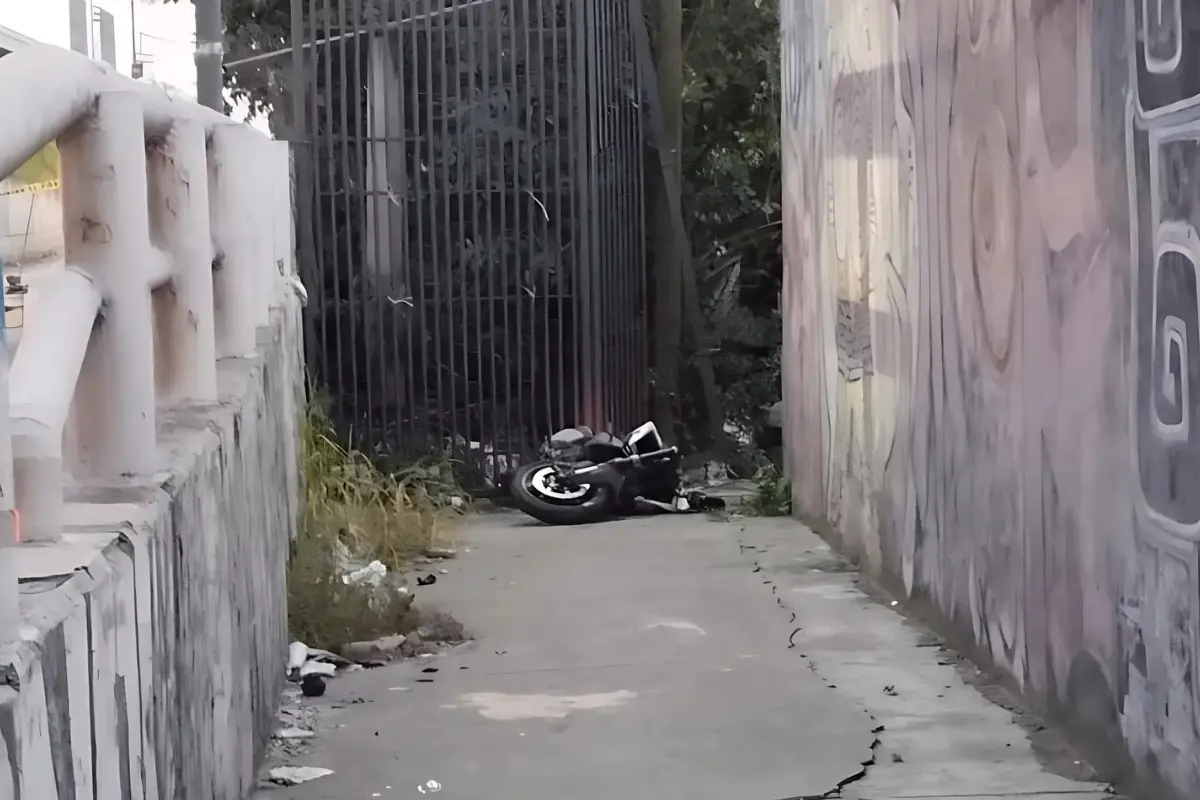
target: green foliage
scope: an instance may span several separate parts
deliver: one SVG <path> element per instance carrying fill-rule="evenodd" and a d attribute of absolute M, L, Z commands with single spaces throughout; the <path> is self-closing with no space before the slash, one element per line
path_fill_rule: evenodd
<path fill-rule="evenodd" d="M 787 516 L 791 514 L 792 506 L 790 485 L 776 467 L 768 466 L 759 470 L 755 477 L 756 490 L 744 503 L 744 510 L 760 516 Z"/>
<path fill-rule="evenodd" d="M 291 0 L 222 0 L 222 14 L 225 28 L 226 60 L 231 61 L 250 55 L 278 51 L 290 46 Z M 267 116 L 286 99 L 287 82 L 291 67 L 290 55 L 269 62 L 226 70 L 224 74 L 226 88 L 230 90 L 233 100 L 247 103 L 250 117 Z M 190 0 L 162 0 L 169 3 L 190 3 Z M 230 111 L 226 102 L 226 113 Z"/>
<path fill-rule="evenodd" d="M 718 384 L 724 387 L 727 418 L 748 430 L 760 429 L 768 407 L 780 397 L 779 356 L 781 321 L 778 300 L 782 284 L 782 256 L 778 2 L 774 0 L 690 0 L 685 20 L 684 191 L 708 324 L 720 351 L 713 355 Z"/>

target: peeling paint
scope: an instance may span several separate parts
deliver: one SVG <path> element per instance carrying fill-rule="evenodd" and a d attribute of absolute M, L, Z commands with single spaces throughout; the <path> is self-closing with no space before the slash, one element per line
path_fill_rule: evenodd
<path fill-rule="evenodd" d="M 291 305 L 273 311 L 273 327 L 260 329 L 256 356 L 219 361 L 220 405 L 160 409 L 158 444 L 171 459 L 170 470 L 143 481 L 133 478 L 116 485 L 73 486 L 67 489 L 72 530 L 82 537 L 97 537 L 87 566 L 71 574 L 23 583 L 26 626 L 31 633 L 14 646 L 0 648 L 0 671 L 11 685 L 0 687 L 0 733 L 18 798 L 231 798 L 248 798 L 255 786 L 255 773 L 273 730 L 287 649 L 285 563 L 300 509 L 295 441 L 303 392 L 298 309 Z"/>

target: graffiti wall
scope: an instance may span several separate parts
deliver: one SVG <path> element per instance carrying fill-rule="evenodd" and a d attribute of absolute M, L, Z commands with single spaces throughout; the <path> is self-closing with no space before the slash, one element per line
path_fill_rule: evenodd
<path fill-rule="evenodd" d="M 863 563 L 934 606 L 1051 710 L 1123 747 L 1136 766 L 1194 797 L 1200 789 L 1200 311 L 1200 4 L 1186 0 L 782 0 L 785 190 L 785 396 L 788 466 L 798 509 L 822 518 Z"/>

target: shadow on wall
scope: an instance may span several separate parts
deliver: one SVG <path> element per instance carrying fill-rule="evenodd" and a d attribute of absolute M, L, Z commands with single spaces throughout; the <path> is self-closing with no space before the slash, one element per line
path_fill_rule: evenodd
<path fill-rule="evenodd" d="M 1158 776 L 1185 795 L 1200 791 L 1200 441 L 1200 320 L 1197 292 L 1200 234 L 1200 4 L 1173 0 L 781 0 L 784 48 L 785 386 L 788 462 L 798 509 L 827 519 L 847 550 L 938 609 L 1034 697 L 1080 726 L 1121 741 L 1145 777 Z"/>

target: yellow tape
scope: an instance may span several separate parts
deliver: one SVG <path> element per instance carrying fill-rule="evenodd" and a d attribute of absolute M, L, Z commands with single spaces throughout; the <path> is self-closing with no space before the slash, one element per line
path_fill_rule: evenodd
<path fill-rule="evenodd" d="M 0 196 L 25 193 L 35 193 L 59 189 L 62 182 L 58 179 L 53 180 L 14 187 L 4 190 L 0 190 Z"/>

